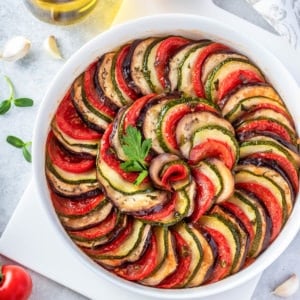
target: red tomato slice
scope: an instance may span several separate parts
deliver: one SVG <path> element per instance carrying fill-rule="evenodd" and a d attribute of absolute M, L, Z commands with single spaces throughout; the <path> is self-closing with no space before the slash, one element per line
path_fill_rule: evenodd
<path fill-rule="evenodd" d="M 52 163 L 62 169 L 69 172 L 76 173 L 80 173 L 85 172 L 95 167 L 95 158 L 88 158 L 90 159 L 80 157 L 73 154 L 63 148 L 59 143 L 51 130 L 48 135 L 47 142 L 47 153 L 49 156 Z"/>
<path fill-rule="evenodd" d="M 180 284 L 180 283 L 184 281 L 185 278 L 189 271 L 189 267 L 191 263 L 192 257 L 190 246 L 188 244 L 181 236 L 178 232 L 174 231 L 172 231 L 172 233 L 175 239 L 176 245 L 176 250 L 178 261 L 178 265 L 174 273 L 173 273 L 166 278 L 159 284 L 156 286 L 159 288 L 173 288 Z"/>
<path fill-rule="evenodd" d="M 93 240 L 94 239 L 103 237 L 112 231 L 115 227 L 117 223 L 118 217 L 118 215 L 116 211 L 114 211 L 108 215 L 107 218 L 98 224 L 90 228 L 78 231 L 69 231 L 72 236 L 77 236 L 75 237 Z"/>
<path fill-rule="evenodd" d="M 122 230 L 118 236 L 113 240 L 107 244 L 101 245 L 96 248 L 84 248 L 84 251 L 89 255 L 101 255 L 111 251 L 113 251 L 121 247 L 124 242 L 130 235 L 132 231 L 133 227 L 133 219 L 129 218 L 128 221 L 127 225 L 124 230 Z"/>
<path fill-rule="evenodd" d="M 60 130 L 72 138 L 80 140 L 97 140 L 101 138 L 101 134 L 89 128 L 81 119 L 77 113 L 71 99 L 70 91 L 69 90 L 61 102 L 58 108 L 55 116 L 57 124 Z"/>
<path fill-rule="evenodd" d="M 239 219 L 246 229 L 249 237 L 250 244 L 249 248 L 251 248 L 252 243 L 254 239 L 255 235 L 254 229 L 250 219 L 248 217 L 243 211 L 242 209 L 235 204 L 230 202 L 229 202 L 226 201 L 219 204 L 230 212 L 237 218 Z"/>
<path fill-rule="evenodd" d="M 228 275 L 229 275 L 231 269 L 232 263 L 231 250 L 227 240 L 224 236 L 223 234 L 216 230 L 203 225 L 203 229 L 208 232 L 215 242 L 216 243 L 218 252 L 217 257 L 217 261 L 214 268 L 213 272 L 209 279 L 204 283 L 206 284 L 216 282 L 222 279 Z"/>
<path fill-rule="evenodd" d="M 197 186 L 197 192 L 194 204 L 195 205 L 194 210 L 190 218 L 191 222 L 197 222 L 198 219 L 208 211 L 213 204 L 214 203 L 215 189 L 214 185 L 208 177 L 200 172 L 199 170 L 195 169 L 193 171 L 193 176 Z"/>
<path fill-rule="evenodd" d="M 289 178 L 290 179 L 293 186 L 294 191 L 297 192 L 299 188 L 299 178 L 297 170 L 291 162 L 286 158 L 276 153 L 270 152 L 261 152 L 259 153 L 255 153 L 248 156 L 250 158 L 264 158 L 276 161 L 279 166 L 283 169 L 285 173 Z"/>
<path fill-rule="evenodd" d="M 176 139 L 176 135 L 175 131 L 178 123 L 183 116 L 189 113 L 201 111 L 206 111 L 216 113 L 218 113 L 215 109 L 210 106 L 203 103 L 199 103 L 198 105 L 192 106 L 187 104 L 183 105 L 178 105 L 178 106 L 174 112 L 170 115 L 168 117 L 165 121 L 164 127 L 163 131 L 165 131 L 164 138 L 167 142 L 167 144 L 171 146 L 173 150 L 174 149 L 178 150 L 178 145 Z"/>
<path fill-rule="evenodd" d="M 61 215 L 68 216 L 81 216 L 86 214 L 90 212 L 97 207 L 100 203 L 106 199 L 106 198 L 103 193 L 94 197 L 91 197 L 80 200 L 73 201 L 67 198 L 62 197 L 58 195 L 51 191 L 51 194 L 50 194 L 53 205 L 57 213 Z"/>
<path fill-rule="evenodd" d="M 265 131 L 270 132 L 276 134 L 283 139 L 288 142 L 293 143 L 292 139 L 289 133 L 286 128 L 275 122 L 271 120 L 268 120 L 264 119 L 262 120 L 253 120 L 244 124 L 242 124 L 237 128 L 236 132 L 237 134 L 241 134 L 245 132 L 258 131 L 262 132 Z"/>
<path fill-rule="evenodd" d="M 177 183 L 175 182 L 180 181 L 188 177 L 189 175 L 189 171 L 186 166 L 185 166 L 181 164 L 175 164 L 170 166 L 163 172 L 161 180 L 162 185 L 168 189 L 171 190 L 171 187 L 172 183 Z"/>
<path fill-rule="evenodd" d="M 130 45 L 129 44 L 122 47 L 122 48 L 119 52 L 116 61 L 115 71 L 116 73 L 116 77 L 118 85 L 122 90 L 130 99 L 134 100 L 138 98 L 138 96 L 133 89 L 130 88 L 127 83 L 124 77 L 123 72 L 123 63 L 130 49 Z"/>
<path fill-rule="evenodd" d="M 87 69 L 84 74 L 83 83 L 84 89 L 86 96 L 87 101 L 95 108 L 106 115 L 112 118 L 114 118 L 116 114 L 116 112 L 112 110 L 109 106 L 105 105 L 98 94 L 95 87 L 94 78 L 97 67 L 97 61 L 93 63 L 87 68 Z"/>
<path fill-rule="evenodd" d="M 270 240 L 271 243 L 276 237 L 279 233 L 283 224 L 282 209 L 283 209 L 278 202 L 278 201 L 274 195 L 272 194 L 270 190 L 259 184 L 250 182 L 242 182 L 236 184 L 236 187 L 239 188 L 243 189 L 249 192 L 254 194 L 257 198 L 261 200 L 266 208 L 270 216 L 272 223 L 272 230 Z"/>
<path fill-rule="evenodd" d="M 122 169 L 121 170 L 120 163 L 121 163 L 119 159 L 115 156 L 115 154 L 111 152 L 110 147 L 110 136 L 113 128 L 113 124 L 110 124 L 106 130 L 101 140 L 100 149 L 100 153 L 101 159 L 102 159 L 114 170 L 123 178 L 128 181 L 132 183 L 137 179 L 138 175 L 136 172 L 127 172 Z"/>
<path fill-rule="evenodd" d="M 231 91 L 236 87 L 241 84 L 254 83 L 259 82 L 263 82 L 265 81 L 263 77 L 256 73 L 252 71 L 248 70 L 242 70 L 242 69 L 233 72 L 229 74 L 220 82 L 219 81 L 217 101 L 218 99 L 218 101 L 222 99 Z"/>
<path fill-rule="evenodd" d="M 233 154 L 231 149 L 227 144 L 217 140 L 209 139 L 208 140 L 192 148 L 190 152 L 189 159 L 191 164 L 196 164 L 200 161 L 207 158 L 217 158 L 223 161 L 228 168 L 230 169 L 234 166 L 235 162 L 234 154 Z"/>
<path fill-rule="evenodd" d="M 196 60 L 192 74 L 192 81 L 193 87 L 195 92 L 198 97 L 205 97 L 205 93 L 203 84 L 201 80 L 202 74 L 202 68 L 206 58 L 211 54 L 221 51 L 225 51 L 230 49 L 228 47 L 222 44 L 218 43 L 213 43 L 207 46 L 206 46 L 204 50 L 200 53 Z"/>
<path fill-rule="evenodd" d="M 157 51 L 155 59 L 155 63 L 154 65 L 158 78 L 158 79 L 164 89 L 165 88 L 167 87 L 166 77 L 167 79 L 167 69 L 168 71 L 167 65 L 171 56 L 181 47 L 189 43 L 190 41 L 184 38 L 180 37 L 171 37 L 164 39 L 159 45 Z"/>
<path fill-rule="evenodd" d="M 123 130 L 125 131 L 128 126 L 130 125 L 135 127 L 138 118 L 141 110 L 148 101 L 153 98 L 156 94 L 149 94 L 147 95 L 142 97 L 136 100 L 130 107 L 126 113 L 126 116 L 124 117 L 123 126 L 124 124 Z"/>
<path fill-rule="evenodd" d="M 261 104 L 256 104 L 245 111 L 243 113 L 236 121 L 235 119 L 235 123 L 242 118 L 245 119 L 249 119 L 253 113 L 254 113 L 262 109 L 271 109 L 281 114 L 285 117 L 286 117 L 292 126 L 294 126 L 294 122 L 292 118 L 288 112 L 286 110 L 282 109 L 279 107 L 278 106 L 267 103 L 259 103 Z"/>
<path fill-rule="evenodd" d="M 154 233 L 153 235 L 152 233 L 151 238 L 146 251 L 142 257 L 137 261 L 133 263 L 127 264 L 126 266 L 117 268 L 114 269 L 114 272 L 118 275 L 128 280 L 133 281 L 137 281 L 142 280 L 148 276 L 154 270 L 157 265 L 157 252 L 158 250 L 157 243 Z"/>

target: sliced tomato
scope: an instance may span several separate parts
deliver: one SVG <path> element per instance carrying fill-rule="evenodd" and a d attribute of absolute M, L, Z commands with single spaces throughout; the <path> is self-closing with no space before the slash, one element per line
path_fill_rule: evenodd
<path fill-rule="evenodd" d="M 237 128 L 236 133 L 239 135 L 243 134 L 243 133 L 259 131 L 260 132 L 269 132 L 277 135 L 283 139 L 284 140 L 290 143 L 293 143 L 293 139 L 290 134 L 288 130 L 285 127 L 278 123 L 272 120 L 262 119 L 258 119 L 260 120 L 252 120 L 248 122 L 243 123 Z"/>
<path fill-rule="evenodd" d="M 231 91 L 239 85 L 242 84 L 252 83 L 263 82 L 265 81 L 263 77 L 256 73 L 252 71 L 248 70 L 244 70 L 240 69 L 242 70 L 237 70 L 229 74 L 220 82 L 219 81 L 218 90 L 218 94 L 217 99 L 218 101 L 222 99 Z"/>
<path fill-rule="evenodd" d="M 217 140 L 211 139 L 206 139 L 208 140 L 192 148 L 190 152 L 189 159 L 190 163 L 195 165 L 196 164 L 200 161 L 207 158 L 217 158 L 223 161 L 227 168 L 232 169 L 235 163 L 234 155 L 232 152 L 231 148 L 225 143 Z"/>
<path fill-rule="evenodd" d="M 247 257 L 243 266 L 242 269 L 244 269 L 251 265 L 251 264 L 255 262 L 256 258 L 248 257 Z"/>
<path fill-rule="evenodd" d="M 258 152 L 260 153 L 255 153 L 248 156 L 250 158 L 265 158 L 270 160 L 274 160 L 284 172 L 291 182 L 295 193 L 297 193 L 297 192 L 299 188 L 299 178 L 297 170 L 291 162 L 291 161 L 284 157 L 276 153 L 272 152 Z"/>
<path fill-rule="evenodd" d="M 104 236 L 111 232 L 115 227 L 117 223 L 118 218 L 118 214 L 116 211 L 112 211 L 106 218 L 106 219 L 99 223 L 99 224 L 87 229 L 76 231 L 70 231 L 70 234 L 79 238 L 90 239 L 90 240 L 103 237 Z"/>
<path fill-rule="evenodd" d="M 175 133 L 178 122 L 180 121 L 182 117 L 189 113 L 202 111 L 206 111 L 219 114 L 218 113 L 218 111 L 209 105 L 208 105 L 204 103 L 199 103 L 195 105 L 193 105 L 185 104 L 176 106 L 176 110 L 172 111 L 172 114 L 168 116 L 168 117 L 164 122 L 164 129 L 163 127 L 164 139 L 166 140 L 167 144 L 171 146 L 172 149 L 177 149 L 178 151 L 178 145 L 176 139 L 176 135 Z"/>
<path fill-rule="evenodd" d="M 242 118 L 245 119 L 249 119 L 253 113 L 254 113 L 262 109 L 270 109 L 283 115 L 284 116 L 285 116 L 292 126 L 294 126 L 294 122 L 291 116 L 287 111 L 282 108 L 282 109 L 278 106 L 267 103 L 261 102 L 263 103 L 256 104 L 251 107 L 247 108 L 247 110 L 243 111 L 243 113 L 236 121 L 235 119 L 235 123 L 240 122 L 238 121 Z"/>
<path fill-rule="evenodd" d="M 270 216 L 272 223 L 272 231 L 270 239 L 270 243 L 271 242 L 276 238 L 280 231 L 283 224 L 282 208 L 278 202 L 278 201 L 271 191 L 265 187 L 259 184 L 251 182 L 241 182 L 236 184 L 236 187 L 247 191 L 253 194 L 261 201 L 262 201 L 268 212 Z"/>
<path fill-rule="evenodd" d="M 184 281 L 185 278 L 189 271 L 189 267 L 192 259 L 192 255 L 191 250 L 189 245 L 181 236 L 178 232 L 174 231 L 172 231 L 172 233 L 175 239 L 176 246 L 176 250 L 178 261 L 178 265 L 176 269 L 172 274 L 167 277 L 156 287 L 161 288 L 173 288 L 180 284 L 180 283 Z"/>
<path fill-rule="evenodd" d="M 193 172 L 193 176 L 196 183 L 197 188 L 197 192 L 194 204 L 195 205 L 194 210 L 190 218 L 191 222 L 195 223 L 203 215 L 208 211 L 213 204 L 214 202 L 215 191 L 215 187 L 214 185 L 209 178 L 198 170 L 194 168 Z"/>
<path fill-rule="evenodd" d="M 117 113 L 113 110 L 107 105 L 102 101 L 97 92 L 94 81 L 98 61 L 92 63 L 87 69 L 84 74 L 83 80 L 83 84 L 86 98 L 87 100 L 91 105 L 93 107 L 109 117 L 114 118 L 116 114 Z"/>
<path fill-rule="evenodd" d="M 242 209 L 235 204 L 234 203 L 225 201 L 225 202 L 220 203 L 220 206 L 223 207 L 235 216 L 244 226 L 248 234 L 250 243 L 249 248 L 251 248 L 252 243 L 254 239 L 255 235 L 254 229 L 250 219 L 249 218 L 243 211 Z"/>
<path fill-rule="evenodd" d="M 156 94 L 149 94 L 147 95 L 142 97 L 136 100 L 130 107 L 126 113 L 126 115 L 124 118 L 123 125 L 124 127 L 123 128 L 124 132 L 129 125 L 134 126 L 135 126 L 141 110 L 148 101 L 153 98 Z"/>
<path fill-rule="evenodd" d="M 158 47 L 155 59 L 155 65 L 154 65 L 159 81 L 163 88 L 167 88 L 168 84 L 167 82 L 168 70 L 167 66 L 170 58 L 175 52 L 177 50 L 181 47 L 189 43 L 190 41 L 184 38 L 180 37 L 173 36 L 165 39 L 161 42 L 160 43 Z"/>
<path fill-rule="evenodd" d="M 189 176 L 189 171 L 187 167 L 185 165 L 181 164 L 172 164 L 164 171 L 162 175 L 161 180 L 162 185 L 166 187 L 167 189 L 171 190 L 171 184 L 185 179 Z"/>
<path fill-rule="evenodd" d="M 71 94 L 69 90 L 61 102 L 57 110 L 55 117 L 57 125 L 60 129 L 64 133 L 73 138 L 79 140 L 96 140 L 101 138 L 101 134 L 89 128 L 82 120 L 77 113 L 71 99 Z"/>
<path fill-rule="evenodd" d="M 102 159 L 114 170 L 123 178 L 128 181 L 132 183 L 133 182 L 137 179 L 138 175 L 137 173 L 133 172 L 127 172 L 123 170 L 120 166 L 121 162 L 111 150 L 110 145 L 110 136 L 113 128 L 113 124 L 110 124 L 106 130 L 101 140 L 100 149 L 100 153 L 101 159 Z"/>
<path fill-rule="evenodd" d="M 157 250 L 158 252 L 157 242 L 154 234 L 152 234 L 147 249 L 141 258 L 137 261 L 133 263 L 128 264 L 123 267 L 116 268 L 114 269 L 114 273 L 128 280 L 133 281 L 137 281 L 142 280 L 148 276 L 154 270 L 157 265 L 158 261 Z"/>
<path fill-rule="evenodd" d="M 126 58 L 130 49 L 130 44 L 126 44 L 128 45 L 124 45 L 120 50 L 116 59 L 116 64 L 115 69 L 116 77 L 118 85 L 123 92 L 131 99 L 134 100 L 138 98 L 138 96 L 134 90 L 129 87 L 124 77 L 123 72 L 123 65 L 124 61 Z"/>
<path fill-rule="evenodd" d="M 91 197 L 80 200 L 73 201 L 67 198 L 62 197 L 51 191 L 51 194 L 50 194 L 53 205 L 57 213 L 61 215 L 68 216 L 81 216 L 87 214 L 96 208 L 100 203 L 106 199 L 106 198 L 103 193 L 94 197 Z"/>
<path fill-rule="evenodd" d="M 80 156 L 72 154 L 61 146 L 55 137 L 51 130 L 48 135 L 47 142 L 47 152 L 53 164 L 66 171 L 74 173 L 80 173 L 85 172 L 91 169 L 95 166 L 95 159 L 91 157 L 90 159 L 80 157 Z"/>
<path fill-rule="evenodd" d="M 215 242 L 217 246 L 217 260 L 215 266 L 211 275 L 208 280 L 204 284 L 212 283 L 216 282 L 226 277 L 230 272 L 232 264 L 231 252 L 230 247 L 227 240 L 222 233 L 212 228 L 210 228 L 206 226 L 202 226 L 202 227 L 212 238 Z"/>
<path fill-rule="evenodd" d="M 133 219 L 129 218 L 126 226 L 117 236 L 117 237 L 108 243 L 94 248 L 84 248 L 84 251 L 88 254 L 93 256 L 105 254 L 106 253 L 114 250 L 120 247 L 121 247 L 124 242 L 130 235 L 132 231 L 133 227 Z"/>
<path fill-rule="evenodd" d="M 205 47 L 200 53 L 195 62 L 194 67 L 192 71 L 192 81 L 193 87 L 195 92 L 198 97 L 205 97 L 205 93 L 203 84 L 201 80 L 202 74 L 202 68 L 206 58 L 211 54 L 221 51 L 231 50 L 228 47 L 222 44 L 218 43 L 212 43 Z"/>

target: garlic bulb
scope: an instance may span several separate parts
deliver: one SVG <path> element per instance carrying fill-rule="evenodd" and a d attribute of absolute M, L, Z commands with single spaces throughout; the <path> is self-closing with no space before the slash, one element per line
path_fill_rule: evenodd
<path fill-rule="evenodd" d="M 27 55 L 29 51 L 31 46 L 31 42 L 29 40 L 22 36 L 17 36 L 7 41 L 2 52 L 1 57 L 2 60 L 11 61 L 15 61 L 20 59 Z"/>
<path fill-rule="evenodd" d="M 273 294 L 280 297 L 288 297 L 292 295 L 298 290 L 299 286 L 299 279 L 296 274 L 293 274 L 293 275 L 280 285 L 271 293 Z"/>
<path fill-rule="evenodd" d="M 44 41 L 44 47 L 48 54 L 49 53 L 53 58 L 58 59 L 62 59 L 62 56 L 58 47 L 55 36 L 51 35 Z"/>

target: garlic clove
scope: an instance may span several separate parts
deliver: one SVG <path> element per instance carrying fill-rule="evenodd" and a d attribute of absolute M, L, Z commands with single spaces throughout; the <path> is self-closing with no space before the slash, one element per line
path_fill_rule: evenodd
<path fill-rule="evenodd" d="M 294 274 L 290 277 L 284 282 L 277 287 L 272 293 L 273 294 L 280 297 L 288 297 L 292 295 L 298 290 L 299 286 L 299 279 L 297 275 L 295 274 Z"/>
<path fill-rule="evenodd" d="M 48 54 L 49 53 L 53 58 L 57 59 L 61 59 L 63 58 L 59 49 L 57 43 L 55 36 L 51 35 L 44 41 L 44 47 Z"/>
<path fill-rule="evenodd" d="M 22 36 L 17 36 L 7 41 L 2 52 L 1 57 L 2 60 L 11 61 L 16 61 L 22 58 L 27 55 L 29 51 L 31 46 L 31 42 L 29 40 Z"/>

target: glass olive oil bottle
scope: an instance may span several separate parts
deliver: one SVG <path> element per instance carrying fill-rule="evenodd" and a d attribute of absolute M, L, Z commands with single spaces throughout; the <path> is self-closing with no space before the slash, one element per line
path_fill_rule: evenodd
<path fill-rule="evenodd" d="M 92 11 L 96 4 L 98 0 L 25 0 L 26 5 L 33 14 L 41 20 L 54 24 L 64 25 L 71 24 L 79 21 L 86 16 Z"/>

